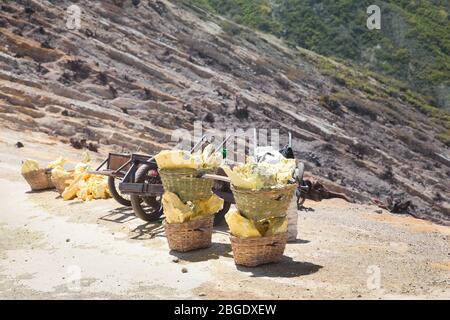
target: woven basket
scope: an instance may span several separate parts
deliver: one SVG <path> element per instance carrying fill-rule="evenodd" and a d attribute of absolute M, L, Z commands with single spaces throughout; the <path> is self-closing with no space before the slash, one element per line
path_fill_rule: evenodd
<path fill-rule="evenodd" d="M 232 248 L 235 264 L 250 267 L 255 267 L 264 264 L 278 262 L 283 255 L 287 240 L 287 233 L 286 233 L 266 237 L 244 238 L 238 238 L 230 235 L 230 237 Z"/>
<path fill-rule="evenodd" d="M 33 191 L 43 190 L 47 189 L 51 189 L 55 187 L 54 186 L 51 180 L 51 170 L 49 169 L 38 169 L 40 170 L 36 170 L 25 173 L 21 173 L 30 186 Z"/>
<path fill-rule="evenodd" d="M 51 181 L 56 188 L 59 193 L 61 194 L 64 192 L 65 188 L 69 186 L 70 182 L 73 178 L 71 177 L 66 178 L 58 177 L 51 175 Z M 70 170 L 69 172 L 71 172 Z"/>
<path fill-rule="evenodd" d="M 212 193 L 212 189 L 214 184 L 214 180 L 202 178 L 198 178 L 198 176 L 204 173 L 215 173 L 217 169 L 206 169 L 202 170 L 190 169 L 161 169 L 159 172 L 162 182 L 165 191 L 174 192 L 184 202 L 195 200 L 206 199 L 210 197 Z"/>
<path fill-rule="evenodd" d="M 286 216 L 288 208 L 297 186 L 296 184 L 290 184 L 282 188 L 255 190 L 236 189 L 233 185 L 231 187 L 237 207 L 240 213 L 249 219 L 260 220 L 265 218 Z"/>
<path fill-rule="evenodd" d="M 165 221 L 165 231 L 169 246 L 170 249 L 176 251 L 185 252 L 203 248 L 211 247 L 211 242 L 214 218 L 214 216 L 212 215 L 206 218 L 177 224 L 169 224 Z"/>

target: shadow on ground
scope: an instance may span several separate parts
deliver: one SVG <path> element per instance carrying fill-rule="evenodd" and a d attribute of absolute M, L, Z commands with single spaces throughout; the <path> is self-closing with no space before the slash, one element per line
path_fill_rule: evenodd
<path fill-rule="evenodd" d="M 182 253 L 183 252 L 170 251 L 170 254 L 182 260 L 192 262 L 197 262 L 218 259 L 221 257 L 225 257 L 232 258 L 232 251 L 231 244 L 227 243 L 212 243 L 211 247 L 204 249 L 199 249 L 199 250 Z"/>
<path fill-rule="evenodd" d="M 311 212 L 315 212 L 315 209 L 310 207 L 306 207 L 302 205 L 303 206 L 298 207 L 299 212 L 300 211 Z"/>
<path fill-rule="evenodd" d="M 137 240 L 146 240 L 155 238 L 157 236 L 164 236 L 165 238 L 164 231 L 164 227 L 161 222 L 158 221 L 154 222 L 148 222 L 138 226 L 130 232 L 134 235 L 130 239 Z"/>
<path fill-rule="evenodd" d="M 280 262 L 253 267 L 236 266 L 239 271 L 252 273 L 251 277 L 272 277 L 289 278 L 308 275 L 318 272 L 323 266 L 307 262 L 303 262 L 295 261 L 290 257 L 284 256 Z"/>
<path fill-rule="evenodd" d="M 50 187 L 50 189 L 34 190 L 29 190 L 24 192 L 27 194 L 36 194 L 45 193 L 51 191 L 55 191 L 55 189 L 51 189 Z"/>
<path fill-rule="evenodd" d="M 108 211 L 108 214 L 99 218 L 101 220 L 110 222 L 121 223 L 125 223 L 136 218 L 134 214 L 133 209 L 130 207 L 120 207 Z"/>
<path fill-rule="evenodd" d="M 297 239 L 294 241 L 288 242 L 288 244 L 306 244 L 311 242 L 308 240 L 301 239 Z"/>

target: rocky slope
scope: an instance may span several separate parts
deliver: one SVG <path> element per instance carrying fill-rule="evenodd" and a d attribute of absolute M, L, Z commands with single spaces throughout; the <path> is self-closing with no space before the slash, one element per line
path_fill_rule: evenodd
<path fill-rule="evenodd" d="M 420 1 L 400 0 L 380 0 L 375 3 L 371 0 L 245 0 L 186 0 L 197 4 L 207 9 L 229 17 L 238 22 L 278 36 L 290 42 L 324 55 L 337 57 L 353 61 L 370 69 L 388 75 L 405 82 L 413 90 L 425 94 L 427 103 L 450 110 L 450 21 L 449 17 L 450 5 L 448 1 L 424 0 Z M 369 30 L 366 26 L 368 17 L 367 10 L 370 6 L 376 4 L 380 9 L 380 19 L 381 25 L 379 30 Z"/>
<path fill-rule="evenodd" d="M 0 15 L 0 123 L 10 129 L 39 131 L 56 136 L 67 143 L 72 139 L 84 139 L 102 145 L 134 151 L 140 146 L 144 152 L 152 153 L 170 144 L 172 130 L 179 128 L 191 130 L 195 120 L 204 120 L 204 126 L 214 128 L 280 128 L 282 135 L 291 130 L 297 157 L 306 163 L 308 174 L 319 177 L 329 185 L 350 195 L 357 201 L 368 201 L 373 198 L 388 198 L 413 200 L 413 215 L 450 224 L 450 161 L 446 147 L 436 138 L 446 125 L 442 116 L 430 117 L 418 109 L 410 95 L 394 90 L 382 79 L 362 74 L 341 64 L 303 49 L 287 47 L 275 38 L 240 27 L 239 35 L 232 37 L 221 28 L 222 19 L 197 8 L 176 2 L 162 1 L 63 1 L 30 1 L 2 1 Z M 66 28 L 66 8 L 74 2 L 82 9 L 81 30 L 75 31 Z M 328 72 L 331 67 L 348 75 L 344 80 Z"/>

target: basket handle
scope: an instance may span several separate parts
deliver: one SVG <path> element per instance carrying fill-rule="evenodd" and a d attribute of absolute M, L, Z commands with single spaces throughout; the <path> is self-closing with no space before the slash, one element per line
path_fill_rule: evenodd
<path fill-rule="evenodd" d="M 231 182 L 231 179 L 225 176 L 216 175 L 212 174 L 204 174 L 200 177 L 208 179 L 215 180 L 223 181 L 229 183 Z"/>

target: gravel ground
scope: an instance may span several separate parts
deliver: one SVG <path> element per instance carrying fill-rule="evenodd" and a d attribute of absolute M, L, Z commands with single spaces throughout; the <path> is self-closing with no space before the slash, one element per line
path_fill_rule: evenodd
<path fill-rule="evenodd" d="M 450 228 L 405 216 L 395 216 L 386 212 L 376 213 L 377 207 L 349 204 L 341 200 L 330 200 L 319 203 L 306 202 L 307 210 L 299 211 L 299 236 L 297 242 L 287 246 L 284 257 L 280 263 L 254 268 L 238 267 L 234 264 L 226 226 L 219 227 L 213 235 L 213 247 L 191 253 L 178 254 L 170 252 L 160 225 L 146 223 L 134 217 L 130 209 L 121 207 L 112 200 L 101 200 L 83 203 L 78 201 L 65 202 L 53 191 L 30 193 L 19 173 L 20 161 L 31 157 L 42 161 L 52 160 L 62 153 L 75 162 L 81 153 L 47 137 L 33 134 L 3 131 L 0 138 L 0 298 L 66 299 L 70 298 L 121 299 L 130 298 L 223 299 L 236 298 L 259 299 L 342 299 L 440 298 L 450 299 Z M 19 138 L 26 148 L 16 149 L 14 144 Z"/>

